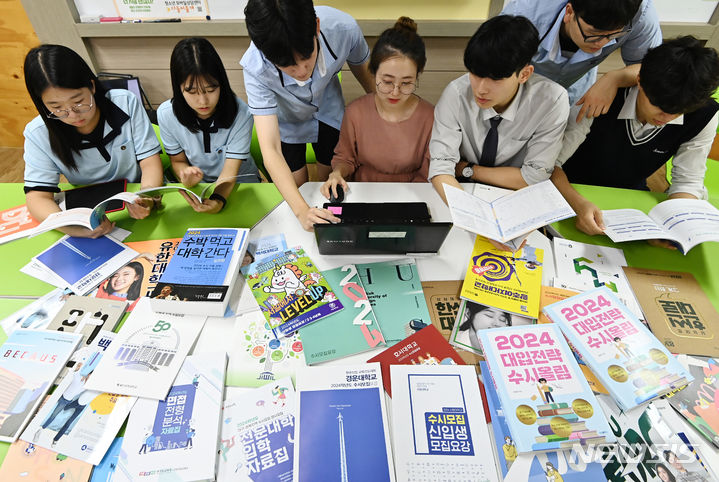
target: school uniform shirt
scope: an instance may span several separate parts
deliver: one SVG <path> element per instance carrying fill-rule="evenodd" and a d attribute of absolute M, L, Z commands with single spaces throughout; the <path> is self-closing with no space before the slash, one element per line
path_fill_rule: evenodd
<path fill-rule="evenodd" d="M 330 7 L 316 6 L 315 11 L 320 21 L 320 33 L 317 38 L 319 46 L 317 63 L 310 79 L 304 82 L 299 82 L 283 72 L 267 59 L 252 42 L 240 62 L 242 68 L 250 112 L 254 115 L 277 115 L 282 142 L 297 144 L 317 141 L 319 121 L 339 130 L 344 112 L 344 101 L 339 80 L 337 75 L 346 61 L 350 65 L 363 64 L 369 59 L 370 51 L 360 28 L 350 15 Z"/>
<path fill-rule="evenodd" d="M 468 73 L 448 84 L 435 108 L 432 134 L 429 146 L 430 154 L 429 179 L 444 174 L 454 177 L 456 164 L 461 160 L 478 165 L 483 145 L 493 117 L 500 116 L 502 120 L 498 127 L 498 141 L 495 166 L 519 167 L 525 183 L 533 184 L 546 180 L 551 176 L 559 150 L 569 111 L 566 90 L 556 83 L 536 74 L 531 75 L 527 82 L 521 84 L 515 96 L 503 113 L 499 114 L 492 108 L 482 109 L 476 104 Z"/>
<path fill-rule="evenodd" d="M 126 90 L 114 89 L 108 91 L 106 95 L 107 103 L 103 108 L 101 122 L 102 127 L 98 127 L 97 136 L 89 135 L 83 136 L 79 151 L 73 151 L 73 156 L 77 165 L 77 170 L 70 169 L 54 154 L 50 145 L 48 130 L 40 115 L 28 123 L 24 131 L 25 190 L 59 191 L 57 186 L 62 173 L 71 184 L 81 185 L 101 183 L 119 179 L 126 179 L 130 182 L 139 182 L 141 177 L 139 162 L 161 151 L 160 145 L 142 104 L 134 94 Z"/>
<path fill-rule="evenodd" d="M 574 52 L 563 52 L 560 43 L 560 30 L 568 0 L 511 0 L 503 9 L 502 14 L 525 16 L 532 22 L 539 32 L 540 44 L 532 62 L 536 72 L 553 80 L 568 89 L 570 103 L 575 104 L 596 81 L 597 65 L 614 51 L 620 48 L 623 61 L 627 65 L 640 63 L 648 49 L 662 44 L 662 37 L 658 16 L 652 0 L 643 0 L 633 19 L 631 32 L 620 38 L 612 40 L 595 53 L 589 53 L 578 50 Z"/>
<path fill-rule="evenodd" d="M 578 107 L 573 109 L 564 136 L 563 145 L 556 164 L 563 167 L 570 181 L 586 184 L 638 189 L 646 189 L 646 179 L 673 156 L 672 182 L 667 194 L 682 192 L 691 194 L 700 199 L 707 199 L 707 191 L 703 182 L 706 169 L 706 161 L 719 124 L 719 105 L 713 101 L 693 112 L 680 116 L 663 126 L 640 123 L 636 113 L 636 105 L 639 88 L 635 86 L 627 89 L 620 89 L 608 113 L 595 119 L 585 118 L 577 124 L 576 118 Z"/>
<path fill-rule="evenodd" d="M 238 182 L 258 182 L 260 178 L 258 170 L 250 155 L 253 120 L 247 105 L 241 99 L 236 99 L 238 106 L 238 112 L 232 124 L 227 128 L 219 128 L 214 125 L 214 119 L 210 118 L 205 122 L 198 119 L 198 131 L 193 133 L 179 122 L 172 109 L 172 101 L 168 100 L 162 103 L 157 111 L 161 137 L 167 154 L 176 155 L 184 151 L 190 165 L 199 167 L 204 173 L 203 182 L 215 182 L 222 171 L 226 158 L 243 160 L 240 168 Z"/>

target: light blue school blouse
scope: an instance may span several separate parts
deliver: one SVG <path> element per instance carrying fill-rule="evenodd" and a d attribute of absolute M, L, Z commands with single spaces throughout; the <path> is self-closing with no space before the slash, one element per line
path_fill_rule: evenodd
<path fill-rule="evenodd" d="M 162 103 L 158 109 L 158 121 L 160 128 L 160 134 L 167 154 L 175 155 L 184 151 L 190 165 L 199 167 L 204 173 L 203 182 L 215 182 L 222 171 L 226 157 L 243 160 L 238 174 L 242 175 L 236 182 L 259 182 L 260 178 L 258 170 L 250 155 L 253 120 L 246 103 L 237 98 L 238 112 L 230 128 L 212 128 L 208 130 L 209 136 L 209 145 L 205 145 L 205 135 L 201 129 L 194 133 L 179 122 L 172 109 L 172 101 L 168 100 Z"/>
<path fill-rule="evenodd" d="M 59 174 L 64 174 L 70 183 L 79 185 L 100 183 L 120 179 L 126 179 L 130 182 L 139 182 L 141 177 L 139 162 L 161 151 L 160 145 L 145 111 L 138 98 L 128 90 L 114 89 L 107 92 L 106 97 L 109 101 L 103 111 L 104 127 L 102 143 L 97 146 L 84 139 L 79 151 L 73 153 L 78 169 L 73 170 L 64 165 L 51 149 L 48 130 L 40 115 L 28 123 L 24 131 L 24 154 L 25 166 L 24 181 L 26 190 L 58 191 Z"/>
<path fill-rule="evenodd" d="M 318 133 L 318 120 L 339 130 L 344 112 L 344 100 L 337 75 L 346 61 L 350 65 L 362 64 L 368 60 L 370 51 L 361 30 L 354 19 L 349 15 L 331 7 L 317 6 L 315 10 L 320 23 L 319 45 L 323 55 L 326 67 L 325 75 L 321 75 L 317 68 L 304 86 L 300 86 L 293 78 L 283 73 L 260 52 L 252 42 L 240 62 L 243 68 L 244 80 L 250 111 L 254 115 L 277 115 L 282 141 L 286 143 L 297 143 L 316 142 Z"/>
<path fill-rule="evenodd" d="M 626 65 L 640 63 L 648 49 L 662 44 L 662 37 L 658 16 L 652 0 L 643 0 L 632 22 L 632 31 L 623 37 L 611 41 L 596 53 L 588 53 L 578 50 L 569 59 L 562 55 L 559 39 L 559 33 L 568 0 L 513 0 L 504 7 L 502 14 L 525 16 L 535 25 L 539 33 L 540 41 L 539 48 L 532 61 L 536 72 L 554 81 L 568 89 L 570 104 L 575 104 L 596 81 L 597 65 L 617 49 L 621 49 L 622 58 Z"/>

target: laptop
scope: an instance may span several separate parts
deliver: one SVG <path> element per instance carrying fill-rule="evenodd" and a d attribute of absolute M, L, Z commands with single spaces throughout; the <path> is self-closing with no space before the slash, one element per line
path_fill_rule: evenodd
<path fill-rule="evenodd" d="M 410 203 L 343 203 L 339 204 L 325 203 L 323 207 L 329 210 L 342 220 L 338 224 L 314 224 L 314 231 L 318 246 L 319 253 L 325 255 L 353 255 L 368 254 L 372 255 L 391 254 L 409 255 L 418 254 L 436 254 L 446 238 L 452 226 L 452 222 L 432 222 L 426 203 L 414 202 Z"/>

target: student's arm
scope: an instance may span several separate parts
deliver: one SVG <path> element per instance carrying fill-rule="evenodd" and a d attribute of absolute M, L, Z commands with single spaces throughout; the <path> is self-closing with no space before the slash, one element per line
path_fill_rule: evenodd
<path fill-rule="evenodd" d="M 26 193 L 26 203 L 31 215 L 38 221 L 43 221 L 51 214 L 62 211 L 54 201 L 54 197 L 52 192 L 32 190 Z M 74 237 L 96 238 L 109 233 L 114 229 L 115 224 L 110 222 L 107 218 L 104 218 L 102 223 L 96 229 L 92 230 L 79 226 L 66 226 L 58 228 L 59 231 Z"/>
<path fill-rule="evenodd" d="M 348 64 L 350 69 L 355 77 L 364 89 L 366 93 L 370 93 L 374 92 L 376 87 L 375 82 L 374 76 L 370 73 L 369 68 L 369 60 L 361 64 Z"/>
<path fill-rule="evenodd" d="M 681 144 L 673 157 L 672 178 L 672 183 L 667 192 L 670 198 L 689 198 L 706 199 L 708 195 L 704 182 L 704 178 L 706 171 L 707 158 L 719 124 L 719 114 L 715 114 L 701 131 L 693 138 Z"/>
<path fill-rule="evenodd" d="M 141 169 L 141 189 L 145 189 L 153 187 L 158 187 L 163 185 L 163 172 L 162 163 L 158 154 L 154 154 L 138 162 Z M 135 219 L 143 219 L 147 217 L 152 209 L 160 206 L 161 202 L 161 197 L 153 198 L 142 198 L 131 204 L 127 204 L 128 214 Z"/>
<path fill-rule="evenodd" d="M 637 84 L 639 71 L 641 66 L 640 64 L 633 64 L 617 70 L 610 71 L 600 77 L 590 89 L 577 101 L 577 105 L 581 105 L 581 108 L 576 118 L 577 122 L 581 121 L 584 117 L 593 118 L 607 113 L 616 95 L 619 88 L 630 87 Z"/>
<path fill-rule="evenodd" d="M 226 158 L 222 170 L 218 177 L 218 180 L 225 178 L 232 178 L 220 183 L 214 189 L 213 193 L 221 196 L 227 201 L 236 183 L 236 178 L 243 160 L 230 158 Z M 225 204 L 221 200 L 213 199 L 206 199 L 201 203 L 194 197 L 181 192 L 190 205 L 196 212 L 212 214 L 220 212 L 224 208 Z"/>
<path fill-rule="evenodd" d="M 520 167 L 492 167 L 472 165 L 473 171 L 471 179 L 475 181 L 500 187 L 517 190 L 527 186 L 528 185 L 522 176 Z M 469 163 L 461 162 L 458 165 L 458 169 L 465 167 Z"/>
<path fill-rule="evenodd" d="M 172 170 L 176 177 L 185 187 L 190 188 L 198 184 L 203 179 L 204 173 L 200 167 L 190 165 L 188 160 L 184 151 L 181 151 L 180 153 L 168 156 L 170 157 Z"/>
<path fill-rule="evenodd" d="M 361 112 L 358 112 L 358 104 L 353 102 L 347 108 L 343 117 L 338 140 L 331 163 L 333 170 L 330 174 L 327 181 L 321 186 L 320 191 L 324 197 L 329 198 L 331 193 L 336 196 L 336 186 L 340 184 L 346 193 L 348 190 L 346 179 L 353 174 L 359 166 L 358 158 L 357 134 L 357 127 L 361 128 Z"/>
<path fill-rule="evenodd" d="M 141 171 L 141 189 L 162 186 L 164 180 L 162 163 L 160 158 L 161 146 L 145 110 L 137 96 L 128 95 L 128 114 L 130 118 L 134 148 Z M 130 217 L 137 219 L 142 219 L 148 216 L 152 208 L 159 207 L 162 198 L 143 198 L 127 206 Z"/>
<path fill-rule="evenodd" d="M 281 143 L 278 120 L 276 115 L 255 115 L 254 119 L 258 138 L 263 157 L 264 164 L 277 188 L 280 192 L 305 230 L 311 231 L 314 224 L 320 223 L 339 222 L 340 220 L 327 210 L 309 206 L 300 193 L 288 165 L 281 152 Z"/>
<path fill-rule="evenodd" d="M 374 92 L 376 87 L 374 77 L 369 71 L 369 66 L 370 50 L 365 38 L 360 28 L 353 18 L 352 24 L 346 32 L 350 42 L 350 49 L 346 61 L 350 69 L 355 77 L 361 85 L 366 93 Z"/>
<path fill-rule="evenodd" d="M 452 82 L 444 90 L 434 110 L 434 118 L 429 146 L 430 159 L 428 177 L 433 186 L 444 202 L 447 203 L 443 185 L 446 184 L 460 188 L 459 182 L 455 179 L 457 164 L 460 160 L 460 149 L 462 142 L 462 126 L 464 110 L 462 108 L 460 98 L 461 94 Z"/>
<path fill-rule="evenodd" d="M 551 179 L 556 187 L 570 205 L 576 214 L 576 228 L 589 235 L 603 234 L 605 227 L 603 220 L 601 210 L 594 204 L 582 196 L 570 183 L 565 173 L 560 166 L 556 166 L 552 174 Z"/>

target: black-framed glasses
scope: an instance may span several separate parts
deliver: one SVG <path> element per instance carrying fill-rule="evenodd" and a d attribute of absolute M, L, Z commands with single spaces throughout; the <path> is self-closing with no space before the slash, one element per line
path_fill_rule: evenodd
<path fill-rule="evenodd" d="M 598 35 L 586 35 L 583 30 L 579 21 L 579 16 L 575 14 L 575 19 L 579 29 L 584 41 L 588 43 L 596 43 L 606 39 L 609 41 L 617 39 L 622 37 L 626 35 L 631 31 L 633 26 L 631 21 L 623 30 L 616 32 L 608 34 Z"/>
<path fill-rule="evenodd" d="M 416 91 L 417 87 L 417 82 L 400 82 L 399 84 L 389 81 L 381 81 L 376 83 L 377 89 L 380 93 L 384 94 L 388 94 L 393 93 L 396 87 L 402 95 L 407 95 L 411 94 Z"/>
<path fill-rule="evenodd" d="M 69 110 L 67 109 L 62 109 L 52 110 L 48 109 L 47 117 L 53 119 L 60 119 L 67 118 L 70 114 L 70 110 L 78 114 L 85 113 L 90 111 L 94 105 L 94 101 L 92 97 L 91 98 L 90 104 L 82 103 L 71 106 Z"/>

